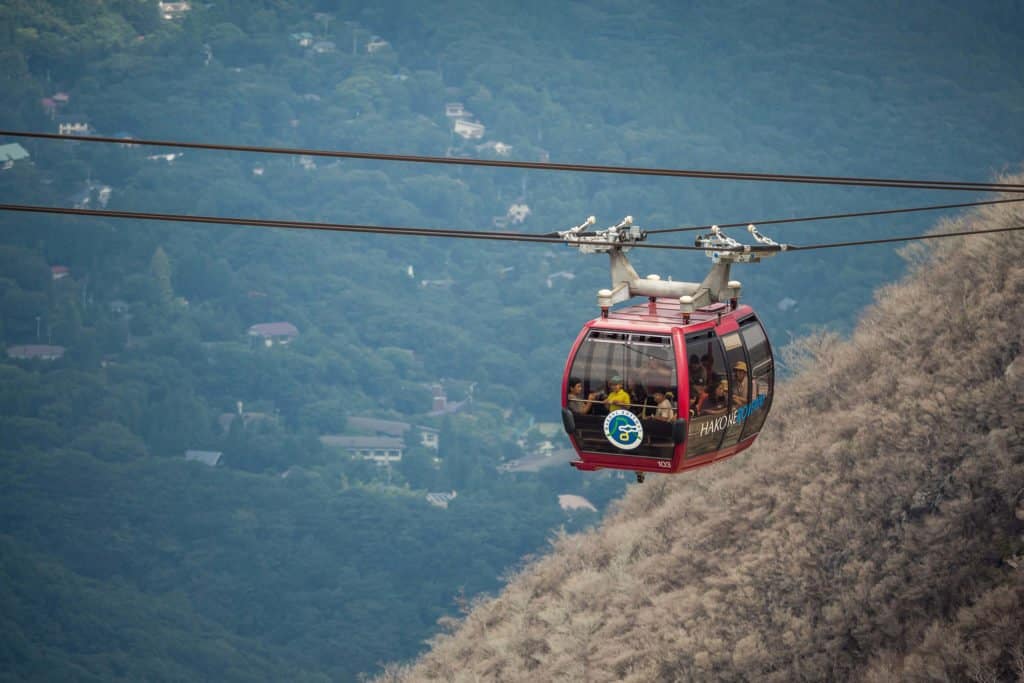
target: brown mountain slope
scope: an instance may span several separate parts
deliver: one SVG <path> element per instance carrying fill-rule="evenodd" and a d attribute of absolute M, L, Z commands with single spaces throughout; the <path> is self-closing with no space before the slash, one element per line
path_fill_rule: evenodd
<path fill-rule="evenodd" d="M 550 554 L 515 576 L 499 597 L 479 603 L 410 667 L 390 667 L 384 681 L 565 681 L 1024 680 L 1024 297 L 1024 234 L 1010 233 L 922 242 L 907 249 L 912 272 L 902 283 L 884 289 L 849 341 L 825 335 L 800 342 L 789 354 L 795 377 L 781 385 L 768 425 L 757 445 L 731 461 L 676 477 L 653 477 L 632 489 L 605 522 L 593 532 L 556 539 Z M 990 207 L 938 226 L 938 232 L 1024 224 L 1024 206 L 1012 204 Z"/>

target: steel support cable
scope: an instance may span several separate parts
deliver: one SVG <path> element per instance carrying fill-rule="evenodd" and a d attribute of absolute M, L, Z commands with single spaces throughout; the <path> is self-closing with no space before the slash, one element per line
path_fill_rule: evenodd
<path fill-rule="evenodd" d="M 576 246 L 562 238 L 521 233 L 504 233 L 443 229 L 379 226 L 321 222 L 173 214 L 13 204 L 0 203 L 0 211 L 156 221 L 227 225 L 241 227 L 259 227 L 411 236 L 490 240 L 512 242 L 530 242 Z M 662 249 L 680 251 L 752 252 L 803 251 L 818 249 L 860 246 L 1024 230 L 1023 226 L 867 240 L 809 245 L 784 245 L 780 247 L 758 246 L 711 249 L 696 246 L 634 243 L 622 245 L 634 248 Z"/>
<path fill-rule="evenodd" d="M 892 243 L 966 236 L 1011 232 L 1024 230 L 1024 225 L 997 228 L 929 234 L 889 238 L 842 242 L 800 246 L 789 246 L 787 250 L 798 251 L 804 251 L 820 249 L 852 247 Z"/>
<path fill-rule="evenodd" d="M 1019 202 L 1024 202 L 1024 197 L 1014 199 L 1004 199 L 906 208 L 844 213 L 792 218 L 737 222 L 735 223 L 717 224 L 719 228 L 745 227 L 751 224 L 758 226 L 817 221 L 884 215 L 940 210 Z M 711 229 L 712 225 L 696 226 L 646 230 L 645 232 L 649 235 L 696 231 L 703 231 Z"/>
<path fill-rule="evenodd" d="M 797 183 L 966 191 L 996 191 L 1024 193 L 1024 184 L 1009 184 L 884 178 L 827 176 L 654 168 L 495 160 L 340 151 L 154 140 L 0 130 L 0 136 L 6 136 L 73 141 L 154 146 L 209 150 L 246 152 L 418 163 L 562 171 L 727 180 Z"/>
<path fill-rule="evenodd" d="M 568 245 L 572 244 L 559 237 L 544 236 L 525 233 L 500 233 L 484 231 L 366 225 L 308 221 L 244 218 L 158 213 L 13 204 L 0 203 L 0 211 L 7 211 L 27 213 L 68 215 L 92 217 L 226 225 L 241 227 L 261 227 L 375 234 L 428 237 L 442 237 L 513 242 L 529 242 Z M 659 249 L 667 246 L 632 242 L 628 247 Z M 704 247 L 690 246 L 673 246 L 674 249 L 690 251 L 704 251 Z"/>
<path fill-rule="evenodd" d="M 247 227 L 263 227 L 361 233 L 376 233 L 408 236 L 451 237 L 470 239 L 487 239 L 509 241 L 526 241 L 564 243 L 561 238 L 553 238 L 521 233 L 501 233 L 422 228 L 396 227 L 290 220 L 244 218 L 143 212 L 30 205 L 0 204 L 0 210 L 29 213 L 75 215 L 79 216 L 189 223 L 214 224 Z"/>

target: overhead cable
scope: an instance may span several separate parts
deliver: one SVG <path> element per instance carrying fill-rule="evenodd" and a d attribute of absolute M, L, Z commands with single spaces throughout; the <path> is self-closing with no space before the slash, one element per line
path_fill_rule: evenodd
<path fill-rule="evenodd" d="M 562 238 L 523 233 L 504 233 L 481 231 L 368 225 L 306 221 L 209 216 L 76 208 L 32 205 L 0 204 L 0 211 L 46 214 L 57 214 L 120 219 L 227 225 L 243 227 L 261 227 L 408 236 L 457 238 L 515 242 L 530 242 L 556 244 L 567 244 Z M 663 248 L 662 245 L 631 243 L 630 247 L 649 248 Z M 691 246 L 673 247 L 690 251 L 704 251 L 701 247 Z"/>
<path fill-rule="evenodd" d="M 32 205 L 0 204 L 0 210 L 30 213 L 55 214 L 138 220 L 227 225 L 247 227 L 263 227 L 361 233 L 374 233 L 409 236 L 444 237 L 455 237 L 467 239 L 487 239 L 507 241 L 522 241 L 564 243 L 561 238 L 552 238 L 522 233 L 497 233 L 481 231 L 467 231 L 440 229 L 397 227 L 304 221 L 210 216 L 76 208 Z"/>
<path fill-rule="evenodd" d="M 809 245 L 790 245 L 787 250 L 798 251 L 804 251 L 820 249 L 854 247 L 901 242 L 918 241 L 965 236 L 970 236 L 1018 231 L 1024 230 L 1024 225 L 997 228 L 927 234 L 910 236 L 865 240 Z"/>
<path fill-rule="evenodd" d="M 444 229 L 366 225 L 322 222 L 155 213 L 15 204 L 0 204 L 0 211 L 154 221 L 228 225 L 242 227 L 258 227 L 428 237 L 433 237 L 556 244 L 568 244 L 563 238 L 520 233 L 505 233 Z M 721 252 L 766 251 L 803 251 L 828 248 L 849 247 L 1006 232 L 1024 230 L 1024 225 L 1000 228 L 834 243 L 807 245 L 778 245 L 779 249 L 769 249 L 758 246 L 714 249 Z M 621 245 L 625 247 L 685 251 L 711 251 L 707 247 L 682 245 L 650 244 L 638 242 Z"/>
<path fill-rule="evenodd" d="M 1024 193 L 1024 184 L 1011 184 L 884 178 L 827 176 L 655 168 L 478 159 L 459 157 L 424 156 L 342 151 L 153 140 L 96 136 L 88 136 L 0 130 L 0 136 L 5 136 L 128 145 L 139 145 L 209 150 L 245 152 L 417 163 L 597 173 L 771 182 L 966 191 L 983 191 Z"/>
<path fill-rule="evenodd" d="M 717 224 L 719 228 L 745 227 L 750 224 L 761 226 L 767 225 L 819 221 L 859 217 L 885 215 L 971 207 L 1006 203 L 1023 202 L 1024 198 L 1015 198 L 929 206 L 846 213 L 779 219 L 746 221 L 733 223 Z M 713 225 L 692 226 L 662 229 L 654 229 L 646 230 L 647 235 L 709 230 Z"/>

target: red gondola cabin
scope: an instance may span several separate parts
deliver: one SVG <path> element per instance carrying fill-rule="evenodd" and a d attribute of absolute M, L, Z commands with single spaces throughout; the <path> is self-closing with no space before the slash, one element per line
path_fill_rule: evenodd
<path fill-rule="evenodd" d="M 774 386 L 774 361 L 766 333 L 750 306 L 717 302 L 682 314 L 678 299 L 657 297 L 648 303 L 612 311 L 586 324 L 577 338 L 567 362 L 562 384 L 562 412 L 564 425 L 579 459 L 571 464 L 582 471 L 609 468 L 643 472 L 675 473 L 738 454 L 753 443 L 770 410 Z"/>

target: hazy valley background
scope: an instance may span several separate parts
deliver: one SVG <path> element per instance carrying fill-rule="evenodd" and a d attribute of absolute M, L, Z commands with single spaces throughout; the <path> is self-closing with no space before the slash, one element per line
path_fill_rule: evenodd
<path fill-rule="evenodd" d="M 672 481 L 654 477 L 615 506 L 609 524 L 580 538 L 627 489 L 625 479 L 558 466 L 518 473 L 504 466 L 568 442 L 537 425 L 555 419 L 564 354 L 608 278 L 605 261 L 550 247 L 186 226 L 1 213 L 0 223 L 0 569 L 0 667 L 11 680 L 349 680 L 421 653 L 442 619 L 515 581 L 416 666 L 414 676 L 653 678 L 910 676 L 914 670 L 1011 677 L 1019 620 L 1018 523 L 1020 449 L 1019 332 L 1019 239 L 956 241 L 868 318 L 880 322 L 843 343 L 876 289 L 907 272 L 891 246 L 791 254 L 735 272 L 779 347 L 795 340 L 764 443 L 736 462 Z M 0 129 L 53 132 L 76 123 L 103 135 L 310 148 L 683 168 L 986 181 L 1024 159 L 1023 11 L 1017 3 L 936 2 L 922 8 L 806 1 L 769 9 L 731 2 L 685 7 L 663 2 L 472 3 L 220 2 L 165 8 L 147 0 L 104 2 L 4 2 L 0 8 Z M 46 141 L 4 137 L 27 152 L 0 172 L 2 202 L 391 225 L 551 232 L 596 214 L 602 226 L 632 214 L 643 228 L 658 228 L 968 201 L 978 195 L 442 167 L 186 151 Z M 407 434 L 402 461 L 386 468 L 325 446 L 322 435 L 364 435 L 351 418 L 368 416 L 436 429 L 437 453 Z M 935 224 L 934 213 L 764 229 L 779 240 L 801 243 L 915 234 Z M 703 276 L 706 258 L 644 253 L 634 256 L 640 270 L 685 279 Z M 286 345 L 253 344 L 252 325 L 288 321 L 299 335 Z M 484 135 L 465 140 L 445 110 L 456 102 Z M 22 359 L 11 347 L 61 347 L 59 359 Z M 431 417 L 435 384 L 461 412 Z M 562 510 L 559 494 L 584 495 L 598 510 Z M 187 449 L 223 454 L 218 468 L 184 460 Z M 516 574 L 562 528 L 552 557 Z M 979 221 L 1020 223 L 1019 212 L 992 210 Z M 447 509 L 430 505 L 426 494 L 454 492 Z M 531 209 L 518 224 L 512 205 Z"/>

